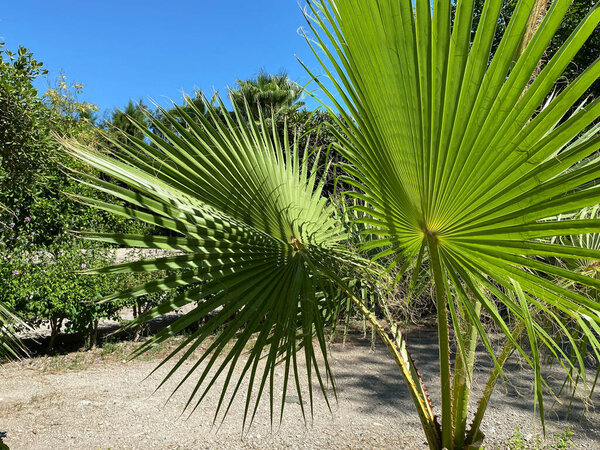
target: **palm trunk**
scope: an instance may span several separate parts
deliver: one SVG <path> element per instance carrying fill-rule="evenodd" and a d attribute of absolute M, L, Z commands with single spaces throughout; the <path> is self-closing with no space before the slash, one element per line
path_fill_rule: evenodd
<path fill-rule="evenodd" d="M 361 313 L 372 325 L 374 329 L 383 341 L 400 369 L 401 374 L 410 393 L 418 413 L 429 447 L 433 449 L 441 449 L 442 445 L 440 428 L 433 410 L 427 391 L 415 366 L 406 348 L 406 343 L 400 331 L 395 324 L 387 309 L 383 307 L 386 318 L 391 330 L 391 336 L 368 307 L 351 291 L 349 287 L 332 272 L 327 272 L 329 276 L 336 281 L 337 285 L 350 297 Z"/>

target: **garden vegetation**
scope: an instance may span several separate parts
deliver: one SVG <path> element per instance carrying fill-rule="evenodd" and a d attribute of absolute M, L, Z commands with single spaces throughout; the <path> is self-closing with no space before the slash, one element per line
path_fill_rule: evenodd
<path fill-rule="evenodd" d="M 95 294 L 104 298 L 88 306 L 104 312 L 68 317 L 70 323 L 91 323 L 130 302 L 153 295 L 157 303 L 125 326 L 128 330 L 193 302 L 197 306 L 145 341 L 134 354 L 140 355 L 194 324 L 198 325 L 158 367 L 171 363 L 165 382 L 180 370 L 186 370 L 182 383 L 194 378 L 195 387 L 187 406 L 193 410 L 221 376 L 222 393 L 214 415 L 226 414 L 235 398 L 245 394 L 244 427 L 254 416 L 263 398 L 267 396 L 272 418 L 283 416 L 286 394 L 294 389 L 304 413 L 303 398 L 314 404 L 313 380 L 328 403 L 336 385 L 328 362 L 327 331 L 337 323 L 341 304 L 365 318 L 388 348 L 409 391 L 429 446 L 433 449 L 479 447 L 485 439 L 481 427 L 494 387 L 509 357 L 516 354 L 532 369 L 535 402 L 544 423 L 543 355 L 550 355 L 564 367 L 566 376 L 583 397 L 590 397 L 598 377 L 600 318 L 598 263 L 599 199 L 600 99 L 593 97 L 600 72 L 600 59 L 593 55 L 585 68 L 572 69 L 600 22 L 600 7 L 575 8 L 581 18 L 565 31 L 565 23 L 572 20 L 571 0 L 518 0 L 509 7 L 500 0 L 435 0 L 317 0 L 306 3 L 307 41 L 322 66 L 307 69 L 320 91 L 326 113 L 327 146 L 314 145 L 308 134 L 320 132 L 306 120 L 301 127 L 290 125 L 299 91 L 279 76 L 263 75 L 232 93 L 233 108 L 229 111 L 218 96 L 208 100 L 200 94 L 169 110 L 130 106 L 126 121 L 93 136 L 53 129 L 64 152 L 55 157 L 69 159 L 57 179 L 65 180 L 70 205 L 107 222 L 79 225 L 81 240 L 64 237 L 68 250 L 58 250 L 43 242 L 56 264 L 80 265 L 72 283 L 98 283 Z M 438 336 L 441 398 L 431 399 L 407 347 L 397 316 L 386 295 L 403 282 L 409 299 L 424 282 L 432 291 Z M 32 193 L 21 207 L 7 196 L 3 203 L 17 218 L 4 226 L 8 244 L 24 264 L 38 257 L 34 214 L 23 215 L 40 197 Z M 70 250 L 91 257 L 96 246 L 159 249 L 168 254 L 105 265 L 98 261 L 88 267 L 84 257 L 60 259 Z M 486 349 L 494 367 L 477 402 L 470 401 L 477 345 Z M 101 283 L 120 277 L 140 281 L 108 295 Z M 182 366 L 203 343 L 208 347 L 189 370 Z M 28 304 L 3 296 L 4 304 L 30 313 Z M 282 395 L 273 385 L 277 365 L 284 370 Z M 52 311 L 32 309 L 30 315 L 52 321 Z M 489 336 L 492 329 L 504 338 L 498 350 Z M 55 308 L 77 300 L 61 294 Z M 41 69 L 25 51 L 32 69 L 29 79 Z M 74 118 L 77 127 L 86 121 L 87 113 L 81 112 Z M 284 100 L 266 107 L 259 102 L 277 97 Z M 300 376 L 308 377 L 308 391 L 300 389 Z M 3 279 L 22 275 L 16 265 Z M 239 392 L 244 379 L 250 379 L 246 393 Z M 341 197 L 334 181 L 344 183 Z M 323 71 L 330 83 L 316 76 Z"/>

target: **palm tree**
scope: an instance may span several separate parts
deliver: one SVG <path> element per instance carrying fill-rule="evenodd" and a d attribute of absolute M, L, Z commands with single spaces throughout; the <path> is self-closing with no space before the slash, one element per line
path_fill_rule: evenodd
<path fill-rule="evenodd" d="M 239 111 L 246 112 L 245 102 L 249 105 L 249 116 L 256 120 L 259 118 L 259 108 L 263 114 L 268 117 L 273 116 L 277 117 L 288 114 L 296 110 L 305 104 L 299 100 L 302 93 L 302 87 L 295 82 L 289 79 L 287 73 L 283 72 L 275 74 L 270 74 L 260 71 L 256 78 L 244 80 L 239 79 L 236 83 L 236 88 L 230 90 L 230 96 L 232 103 L 236 106 Z"/>
<path fill-rule="evenodd" d="M 83 197 L 81 201 L 116 214 L 139 219 L 178 233 L 177 237 L 85 233 L 86 237 L 122 245 L 180 250 L 180 255 L 122 264 L 97 271 L 104 273 L 180 269 L 178 274 L 111 296 L 107 300 L 188 286 L 187 292 L 139 317 L 131 326 L 198 300 L 199 306 L 142 345 L 138 354 L 212 312 L 204 324 L 161 364 L 180 356 L 168 375 L 168 379 L 214 330 L 224 327 L 183 380 L 201 371 L 189 405 L 194 409 L 218 376 L 224 376 L 223 394 L 215 410 L 226 412 L 242 383 L 232 381 L 236 365 L 250 380 L 246 400 L 246 415 L 254 415 L 263 392 L 268 386 L 271 412 L 274 407 L 273 367 L 281 360 L 285 369 L 283 398 L 290 374 L 301 398 L 296 351 L 303 351 L 309 380 L 315 375 L 324 393 L 326 379 L 331 379 L 323 333 L 342 290 L 373 325 L 395 359 L 411 395 L 431 449 L 478 446 L 483 438 L 480 428 L 492 391 L 506 361 L 515 350 L 533 367 L 535 394 L 543 418 L 540 348 L 545 346 L 585 380 L 585 366 L 581 360 L 572 360 L 542 326 L 549 321 L 571 337 L 576 332 L 564 326 L 568 318 L 599 352 L 600 303 L 551 279 L 563 280 L 598 289 L 599 279 L 548 263 L 545 258 L 600 260 L 600 250 L 545 242 L 547 237 L 600 232 L 600 219 L 542 220 L 598 203 L 599 188 L 585 185 L 600 176 L 598 159 L 569 171 L 569 167 L 600 149 L 598 132 L 581 134 L 599 117 L 600 100 L 572 108 L 600 73 L 600 60 L 540 109 L 563 71 L 600 21 L 600 10 L 596 6 L 532 82 L 539 61 L 567 11 L 571 0 L 555 0 L 529 43 L 522 47 L 534 1 L 520 0 L 491 62 L 489 56 L 502 0 L 487 0 L 474 36 L 471 24 L 474 0 L 459 0 L 452 28 L 450 0 L 416 0 L 323 0 L 308 4 L 313 14 L 307 18 L 315 40 L 312 46 L 336 90 L 323 89 L 336 110 L 338 150 L 348 161 L 346 182 L 358 188 L 357 219 L 373 237 L 362 250 L 380 249 L 375 258 L 391 257 L 399 275 L 427 267 L 435 284 L 441 380 L 441 414 L 437 415 L 392 316 L 383 306 L 384 325 L 349 288 L 348 277 L 377 269 L 342 245 L 347 237 L 333 213 L 306 158 L 300 159 L 297 144 L 281 143 L 276 130 L 265 122 L 259 107 L 257 122 L 243 120 L 252 106 L 223 117 L 206 101 L 206 114 L 193 118 L 179 108 L 177 118 L 163 112 L 176 132 L 151 117 L 161 136 L 144 128 L 144 138 L 132 137 L 129 143 L 112 142 L 117 149 L 111 156 L 69 141 L 62 144 L 75 157 L 130 186 L 132 190 L 80 173 L 82 181 L 129 204 L 122 206 Z M 476 341 L 482 341 L 495 364 L 468 430 L 467 417 Z M 496 354 L 482 323 L 485 314 L 507 338 L 504 348 Z M 453 326 L 457 351 L 452 365 L 448 327 Z M 250 341 L 250 356 L 243 362 L 239 356 Z"/>
<path fill-rule="evenodd" d="M 472 38 L 473 0 L 458 1 L 452 29 L 449 1 L 434 2 L 433 11 L 429 1 L 403 2 L 383 0 L 377 2 L 340 0 L 315 2 L 309 24 L 316 37 L 315 54 L 334 83 L 335 92 L 324 89 L 341 116 L 340 151 L 350 163 L 348 181 L 359 188 L 380 246 L 408 261 L 420 261 L 424 253 L 428 254 L 436 290 L 441 384 L 441 434 L 428 436 L 431 447 L 460 447 L 478 442 L 479 426 L 492 389 L 509 348 L 513 346 L 525 356 L 535 370 L 536 395 L 543 414 L 538 344 L 543 343 L 559 354 L 558 346 L 532 318 L 556 308 L 577 322 L 585 335 L 592 337 L 598 326 L 600 303 L 548 281 L 549 275 L 596 287 L 598 280 L 544 262 L 537 257 L 558 255 L 574 259 L 583 253 L 596 260 L 600 255 L 597 251 L 540 242 L 541 238 L 598 230 L 599 220 L 539 221 L 547 217 L 568 212 L 598 202 L 598 188 L 573 190 L 599 176 L 597 161 L 568 173 L 562 172 L 600 147 L 600 138 L 596 132 L 577 138 L 599 115 L 600 102 L 596 100 L 568 115 L 579 98 L 599 76 L 600 60 L 593 64 L 540 111 L 557 80 L 600 21 L 600 11 L 596 6 L 530 84 L 547 46 L 569 8 L 570 1 L 554 1 L 534 34 L 523 46 L 535 1 L 520 0 L 491 62 L 489 56 L 502 1 L 486 0 L 479 25 Z M 465 432 L 474 346 L 479 335 L 497 363 L 469 432 Z M 506 351 L 496 358 L 480 322 L 482 308 L 510 340 Z M 448 323 L 454 327 L 458 347 L 454 379 L 451 375 Z M 518 323 L 514 330 L 499 313 L 495 302 L 502 302 Z M 532 349 L 530 358 L 516 340 L 517 335 L 526 331 Z M 326 53 L 323 60 L 316 48 Z"/>

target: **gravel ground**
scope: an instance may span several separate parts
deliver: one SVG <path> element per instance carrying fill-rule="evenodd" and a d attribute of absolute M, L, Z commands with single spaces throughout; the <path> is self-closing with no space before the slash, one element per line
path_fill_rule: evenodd
<path fill-rule="evenodd" d="M 352 335 L 346 345 L 332 344 L 330 356 L 338 387 L 338 398 L 330 413 L 322 398 L 316 398 L 314 417 L 305 424 L 297 397 L 288 397 L 283 423 L 270 426 L 268 401 L 263 401 L 251 428 L 242 435 L 243 401 L 236 401 L 221 427 L 212 425 L 213 412 L 219 398 L 219 390 L 214 388 L 192 416 L 180 414 L 193 387 L 188 383 L 167 402 L 177 380 L 173 380 L 155 393 L 155 389 L 167 368 L 145 379 L 159 359 L 124 362 L 119 358 L 104 357 L 100 350 L 89 354 L 86 364 L 57 368 L 48 366 L 50 360 L 39 358 L 0 366 L 0 432 L 6 432 L 5 442 L 13 449 L 186 448 L 392 448 L 425 449 L 425 442 L 408 393 L 398 376 L 397 369 L 381 343 L 372 351 L 369 341 Z M 541 434 L 541 424 L 534 418 L 530 384 L 531 374 L 516 365 L 508 367 L 512 385 L 499 385 L 487 413 L 484 427 L 487 448 L 500 448 L 519 426 L 526 439 L 531 441 Z M 574 448 L 600 449 L 600 413 L 591 410 L 584 416 L 581 402 L 575 403 L 566 421 L 566 405 L 551 408 L 553 401 L 547 399 L 547 435 L 551 437 L 570 428 L 575 432 Z M 435 389 L 437 369 L 435 331 L 422 330 L 409 333 L 408 342 L 426 383 L 431 386 L 432 399 L 437 403 L 440 392 Z M 482 383 L 491 366 L 481 357 L 482 367 L 474 382 Z M 81 354 L 68 354 L 53 358 L 79 358 Z M 560 387 L 558 373 L 554 382 Z M 598 395 L 592 400 L 598 405 Z M 281 372 L 277 381 L 281 385 Z"/>

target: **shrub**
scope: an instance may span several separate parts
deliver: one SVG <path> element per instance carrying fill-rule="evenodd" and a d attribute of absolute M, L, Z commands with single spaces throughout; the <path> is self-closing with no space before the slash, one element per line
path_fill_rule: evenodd
<path fill-rule="evenodd" d="M 28 233 L 5 224 L 4 234 L 9 238 L 0 242 L 2 251 L 0 257 L 0 282 L 3 288 L 0 292 L 0 301 L 9 305 L 28 323 L 32 325 L 49 324 L 51 331 L 49 349 L 53 348 L 57 336 L 64 324 L 67 332 L 82 333 L 87 337 L 90 347 L 95 344 L 98 321 L 102 318 L 116 318 L 120 305 L 116 303 L 98 303 L 94 301 L 118 288 L 115 278 L 81 276 L 79 272 L 85 269 L 107 264 L 113 260 L 110 250 L 92 246 L 84 247 L 73 241 L 70 247 L 62 245 L 38 245 L 34 243 L 35 232 Z"/>

